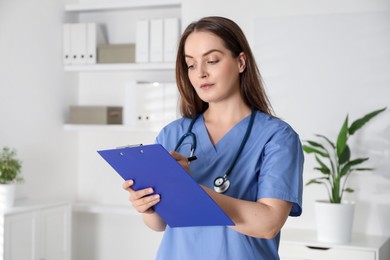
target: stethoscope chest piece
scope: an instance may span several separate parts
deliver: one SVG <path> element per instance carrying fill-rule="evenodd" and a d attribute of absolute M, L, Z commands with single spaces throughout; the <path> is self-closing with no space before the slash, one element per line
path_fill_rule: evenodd
<path fill-rule="evenodd" d="M 214 190 L 219 193 L 223 193 L 227 191 L 230 186 L 230 182 L 227 178 L 227 176 L 223 176 L 225 177 L 217 177 L 214 181 Z"/>

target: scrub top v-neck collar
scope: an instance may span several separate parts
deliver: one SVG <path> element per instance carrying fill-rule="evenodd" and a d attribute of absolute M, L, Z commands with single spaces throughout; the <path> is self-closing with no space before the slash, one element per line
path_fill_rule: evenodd
<path fill-rule="evenodd" d="M 238 150 L 240 143 L 236 144 L 237 147 L 231 147 L 235 142 L 230 141 L 237 138 L 241 140 L 243 138 L 249 123 L 250 118 L 251 116 L 249 115 L 244 118 L 235 125 L 214 145 L 211 140 L 208 133 L 205 123 L 204 118 L 202 113 L 198 118 L 193 127 L 198 139 L 198 146 L 200 151 L 195 152 L 198 154 L 206 154 L 213 157 L 212 160 L 216 156 L 222 151 L 222 152 L 226 149 Z"/>

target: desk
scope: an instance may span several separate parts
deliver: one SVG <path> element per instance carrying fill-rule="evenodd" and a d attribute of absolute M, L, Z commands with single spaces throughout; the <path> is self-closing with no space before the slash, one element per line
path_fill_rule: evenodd
<path fill-rule="evenodd" d="M 317 239 L 317 235 L 315 230 L 295 229 L 283 229 L 281 235 L 281 239 L 279 253 L 281 260 L 353 260 L 390 260 L 390 237 L 359 234 L 353 234 L 352 237 L 351 242 L 346 244 L 335 244 L 320 242 Z"/>

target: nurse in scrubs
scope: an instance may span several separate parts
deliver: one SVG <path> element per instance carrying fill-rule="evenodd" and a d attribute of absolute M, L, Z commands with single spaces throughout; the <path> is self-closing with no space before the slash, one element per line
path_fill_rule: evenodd
<path fill-rule="evenodd" d="M 165 232 L 155 259 L 171 260 L 230 259 L 239 260 L 246 259 L 266 260 L 279 259 L 278 252 L 281 230 L 288 216 L 300 216 L 302 211 L 302 175 L 304 158 L 299 137 L 290 125 L 274 116 L 268 99 L 252 52 L 244 34 L 236 23 L 224 17 L 205 17 L 189 25 L 184 32 L 179 43 L 176 65 L 176 79 L 180 94 L 180 110 L 183 117 L 165 126 L 157 137 L 156 142 L 164 146 L 225 212 L 234 222 L 236 226 L 217 226 L 170 228 L 151 207 L 160 202 L 160 197 L 149 188 L 136 191 L 132 189 L 133 181 L 129 180 L 122 185 L 129 193 L 129 199 L 134 208 L 141 214 L 146 225 L 153 230 Z M 191 162 L 187 160 L 195 144 L 197 160 Z M 189 136 L 178 142 L 188 132 L 194 133 L 196 140 Z"/>

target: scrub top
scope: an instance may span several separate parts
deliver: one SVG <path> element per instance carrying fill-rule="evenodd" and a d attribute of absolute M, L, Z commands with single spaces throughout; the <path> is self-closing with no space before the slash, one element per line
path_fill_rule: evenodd
<path fill-rule="evenodd" d="M 300 140 L 297 134 L 286 122 L 261 112 L 257 112 L 250 136 L 237 162 L 229 176 L 231 184 L 225 195 L 244 200 L 253 201 L 263 198 L 275 198 L 291 202 L 293 206 L 289 216 L 300 216 L 302 211 L 302 175 L 304 158 Z M 278 252 L 280 233 L 272 239 L 263 239 L 247 236 L 225 226 L 187 227 L 172 228 L 167 226 L 155 259 L 168 260 L 230 259 L 237 260 L 245 259 L 268 260 L 279 259 Z M 197 145 L 195 152 L 197 159 L 190 164 L 191 175 L 199 183 L 213 190 L 213 182 L 216 177 L 223 176 L 231 164 L 238 150 L 246 131 L 250 120 L 250 116 L 246 117 L 234 126 L 217 144 L 213 145 L 208 135 L 203 116 L 200 114 L 193 127 L 192 132 L 196 135 Z M 173 150 L 181 136 L 187 132 L 191 119 L 181 118 L 164 127 L 155 141 L 163 146 L 169 151 Z M 177 151 L 185 156 L 189 156 L 191 145 L 193 141 L 191 137 L 187 137 Z"/>

